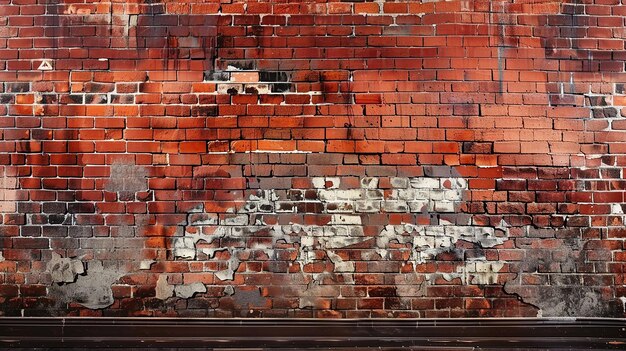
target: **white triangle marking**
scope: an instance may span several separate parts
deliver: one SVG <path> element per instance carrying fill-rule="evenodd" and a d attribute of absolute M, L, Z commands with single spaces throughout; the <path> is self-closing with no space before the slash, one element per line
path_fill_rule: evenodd
<path fill-rule="evenodd" d="M 47 59 L 44 59 L 41 63 L 38 68 L 38 70 L 47 71 L 53 70 L 51 60 Z"/>

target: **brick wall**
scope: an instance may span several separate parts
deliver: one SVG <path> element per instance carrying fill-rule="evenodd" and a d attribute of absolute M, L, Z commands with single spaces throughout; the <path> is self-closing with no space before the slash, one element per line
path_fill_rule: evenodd
<path fill-rule="evenodd" d="M 626 316 L 625 260 L 626 118 L 625 30 L 626 5 L 619 0 L 382 1 L 126 1 L 0 0 L 0 315 L 259 317 L 365 317 Z"/>

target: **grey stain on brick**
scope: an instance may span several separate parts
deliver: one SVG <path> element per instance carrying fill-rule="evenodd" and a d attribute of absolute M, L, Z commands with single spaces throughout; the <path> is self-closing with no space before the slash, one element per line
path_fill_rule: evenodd
<path fill-rule="evenodd" d="M 527 250 L 525 262 L 521 266 L 516 278 L 506 281 L 503 288 L 505 293 L 517 296 L 524 303 L 538 308 L 538 317 L 620 317 L 622 312 L 618 309 L 620 302 L 616 299 L 608 300 L 602 287 L 585 283 L 586 275 L 575 274 L 576 267 L 588 264 L 585 259 L 584 244 L 579 238 L 568 241 L 564 241 L 557 253 L 550 250 Z M 552 236 L 563 236 L 565 231 L 555 229 L 547 230 L 552 232 Z M 537 284 L 527 284 L 522 281 L 522 276 L 532 280 Z M 572 236 L 574 234 L 570 233 L 566 235 Z"/>
<path fill-rule="evenodd" d="M 132 194 L 147 190 L 147 172 L 144 168 L 133 164 L 121 163 L 118 162 L 111 165 L 109 181 L 106 186 L 106 191 L 116 192 L 123 194 Z"/>
<path fill-rule="evenodd" d="M 244 309 L 256 309 L 265 307 L 267 305 L 268 299 L 262 296 L 258 288 L 257 289 L 245 290 L 240 288 L 235 290 L 232 297 L 237 305 L 239 305 Z"/>
<path fill-rule="evenodd" d="M 52 252 L 52 259 L 47 263 L 46 267 L 51 276 L 52 281 L 56 283 L 72 283 L 76 281 L 77 275 L 85 273 L 83 262 L 80 261 L 80 259 L 74 259 L 61 257 L 59 254 Z"/>
<path fill-rule="evenodd" d="M 176 285 L 174 288 L 174 292 L 176 296 L 186 299 L 192 297 L 197 293 L 203 293 L 207 291 L 206 286 L 201 283 L 197 282 L 192 284 Z"/>
<path fill-rule="evenodd" d="M 163 274 L 161 274 L 158 279 L 157 282 L 155 290 L 156 294 L 155 297 L 158 299 L 164 300 L 168 298 L 173 297 L 172 296 L 174 292 L 174 287 L 173 285 L 169 285 L 167 280 L 167 276 Z"/>
<path fill-rule="evenodd" d="M 113 304 L 114 300 L 111 285 L 119 279 L 123 275 L 117 267 L 104 267 L 101 261 L 94 260 L 87 263 L 87 267 L 86 274 L 78 276 L 75 282 L 61 285 L 53 284 L 50 288 L 51 295 L 56 297 L 59 302 L 69 303 L 74 302 L 82 305 L 90 309 L 98 309 L 105 308 Z"/>

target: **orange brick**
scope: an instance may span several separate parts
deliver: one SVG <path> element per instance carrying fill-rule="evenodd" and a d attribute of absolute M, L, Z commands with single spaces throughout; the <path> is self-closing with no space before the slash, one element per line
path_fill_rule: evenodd
<path fill-rule="evenodd" d="M 257 72 L 247 72 L 243 71 L 245 72 L 232 72 L 230 73 L 231 81 L 234 82 L 238 82 L 249 83 L 258 82 L 259 80 L 259 73 Z"/>
<path fill-rule="evenodd" d="M 273 151 L 292 151 L 296 150 L 296 141 L 292 140 L 261 140 L 257 141 L 259 150 Z"/>
<path fill-rule="evenodd" d="M 378 3 L 355 3 L 354 6 L 354 12 L 355 14 L 368 13 L 372 14 L 373 13 L 379 13 L 380 11 L 380 7 Z"/>
<path fill-rule="evenodd" d="M 206 152 L 207 148 L 207 143 L 203 141 L 198 141 L 200 142 L 181 142 L 179 146 L 181 154 L 182 153 L 202 153 Z"/>

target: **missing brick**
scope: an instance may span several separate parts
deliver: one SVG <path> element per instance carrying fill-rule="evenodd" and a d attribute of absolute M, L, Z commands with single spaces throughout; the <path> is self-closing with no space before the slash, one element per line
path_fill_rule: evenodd
<path fill-rule="evenodd" d="M 288 82 L 289 78 L 287 74 L 288 73 L 283 72 L 273 71 L 260 71 L 259 74 L 259 80 L 263 82 Z"/>

